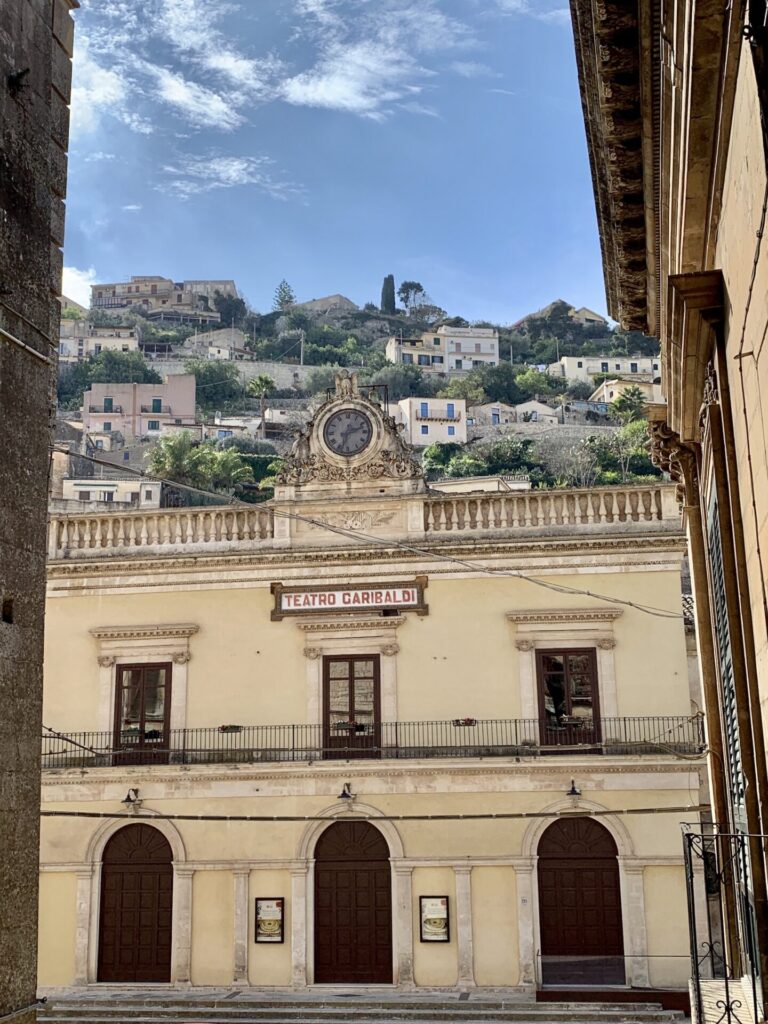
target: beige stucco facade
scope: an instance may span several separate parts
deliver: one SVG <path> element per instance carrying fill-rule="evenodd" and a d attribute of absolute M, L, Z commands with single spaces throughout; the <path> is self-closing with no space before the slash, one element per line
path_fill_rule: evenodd
<path fill-rule="evenodd" d="M 451 495 L 428 491 L 389 417 L 347 385 L 298 438 L 272 504 L 257 507 L 174 510 L 54 519 L 50 527 L 45 726 L 69 737 L 44 740 L 44 810 L 68 815 L 43 817 L 40 985 L 47 990 L 99 984 L 103 854 L 111 836 L 132 823 L 150 824 L 167 838 L 173 858 L 171 985 L 307 988 L 318 980 L 318 842 L 335 821 L 367 819 L 387 841 L 392 957 L 387 982 L 401 988 L 495 986 L 530 994 L 543 980 L 538 846 L 547 828 L 567 814 L 601 823 L 615 845 L 624 979 L 629 986 L 683 988 L 687 972 L 685 935 L 669 918 L 682 918 L 684 886 L 679 822 L 696 817 L 704 763 L 681 612 L 681 562 L 685 546 L 672 487 L 666 485 L 597 491 Z M 121 672 L 147 663 L 168 665 L 167 719 L 146 742 L 163 739 L 160 760 L 126 764 L 126 733 L 114 728 Z M 568 717 L 554 739 L 540 671 L 542 652 L 576 649 L 596 665 L 588 722 Z M 372 724 L 348 727 L 326 714 L 329 665 L 349 657 L 377 666 L 378 704 Z M 349 409 L 367 413 L 375 435 L 367 448 L 344 462 L 323 444 L 334 415 Z M 419 897 L 448 897 L 449 942 L 420 941 Z M 284 899 L 284 943 L 254 942 L 257 898 Z M 140 804 L 127 811 L 122 803 L 131 788 Z M 671 613 L 659 618 L 638 605 Z"/>

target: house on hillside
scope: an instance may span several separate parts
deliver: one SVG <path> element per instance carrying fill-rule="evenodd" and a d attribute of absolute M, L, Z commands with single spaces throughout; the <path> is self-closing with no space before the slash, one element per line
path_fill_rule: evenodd
<path fill-rule="evenodd" d="M 417 448 L 435 443 L 452 443 L 465 444 L 467 440 L 467 426 L 466 403 L 464 399 L 419 398 L 413 397 L 398 401 L 395 411 L 395 419 L 403 424 L 403 435 L 407 442 Z"/>
<path fill-rule="evenodd" d="M 473 406 L 468 415 L 468 421 L 469 425 L 486 426 L 501 426 L 517 422 L 516 408 L 512 405 L 500 402 L 492 402 Z"/>
<path fill-rule="evenodd" d="M 138 351 L 140 335 L 138 328 L 134 325 L 116 322 L 107 326 L 96 326 L 85 320 L 71 320 L 64 318 L 60 320 L 59 335 L 59 363 L 73 363 L 82 361 L 92 356 L 97 356 L 103 351 L 116 351 L 125 353 Z"/>
<path fill-rule="evenodd" d="M 605 373 L 614 373 L 650 381 L 658 377 L 660 372 L 660 356 L 646 357 L 637 355 L 629 356 L 616 356 L 600 355 L 596 356 L 578 355 L 561 356 L 558 361 L 548 365 L 546 371 L 548 375 L 562 378 L 573 381 L 582 381 L 591 383 L 594 375 Z"/>
<path fill-rule="evenodd" d="M 562 423 L 563 419 L 562 407 L 554 408 L 536 399 L 521 403 L 515 406 L 517 422 L 531 422 L 547 424 L 555 424 Z"/>
<path fill-rule="evenodd" d="M 646 381 L 623 378 L 613 378 L 604 381 L 596 387 L 588 401 L 592 403 L 600 403 L 609 404 L 631 387 L 639 388 L 647 404 L 661 401 L 661 390 L 659 385 Z"/>
<path fill-rule="evenodd" d="M 82 411 L 84 429 L 87 433 L 100 432 L 107 433 L 118 432 L 125 438 L 152 436 L 159 437 L 166 423 L 181 428 L 195 425 L 196 382 L 193 374 L 168 375 L 163 384 L 127 383 L 93 383 L 90 389 L 84 393 Z"/>

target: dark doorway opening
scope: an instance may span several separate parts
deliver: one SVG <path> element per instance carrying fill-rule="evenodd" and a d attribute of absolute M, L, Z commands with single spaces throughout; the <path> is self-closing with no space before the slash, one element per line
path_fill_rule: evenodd
<path fill-rule="evenodd" d="M 616 844 L 606 828 L 591 818 L 559 819 L 545 830 L 538 847 L 538 877 L 542 972 L 542 983 L 546 985 L 595 987 L 625 984 L 624 952 L 619 873 Z"/>
<path fill-rule="evenodd" d="M 392 932 L 391 877 L 388 845 L 379 831 L 367 822 L 339 822 L 331 825 L 318 840 L 315 855 L 315 982 L 320 983 L 392 983 Z"/>
<path fill-rule="evenodd" d="M 104 851 L 102 867 L 98 962 L 98 982 L 171 982 L 173 872 L 171 848 L 164 835 L 151 826 L 137 823 L 122 828 L 109 840 Z"/>

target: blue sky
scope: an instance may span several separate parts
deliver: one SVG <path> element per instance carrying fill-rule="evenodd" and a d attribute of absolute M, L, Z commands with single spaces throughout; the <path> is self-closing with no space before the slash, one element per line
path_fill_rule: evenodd
<path fill-rule="evenodd" d="M 175 278 L 233 278 L 254 309 L 269 311 L 277 282 L 286 277 L 301 301 L 340 291 L 358 303 L 378 302 L 384 274 L 420 281 L 434 301 L 454 315 L 506 323 L 558 297 L 605 312 L 605 300 L 569 16 L 560 0 L 184 0 L 81 0 L 76 31 L 64 292 L 82 300 L 89 282 L 122 280 L 133 274 L 160 274 Z"/>

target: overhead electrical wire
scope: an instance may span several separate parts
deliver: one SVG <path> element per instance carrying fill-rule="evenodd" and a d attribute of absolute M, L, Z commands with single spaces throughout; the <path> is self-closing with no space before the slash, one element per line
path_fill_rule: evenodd
<path fill-rule="evenodd" d="M 603 817 L 619 815 L 650 815 L 688 813 L 696 814 L 711 808 L 705 804 L 694 805 L 607 809 L 575 808 L 571 811 L 536 811 L 427 814 L 393 814 L 389 813 L 372 815 L 355 814 L 353 806 L 341 816 L 336 814 L 302 815 L 191 814 L 134 811 L 124 812 L 64 810 L 41 810 L 41 817 L 112 818 L 134 820 L 164 820 L 277 823 L 281 822 L 348 821 L 447 821 L 512 820 L 571 817 Z"/>
<path fill-rule="evenodd" d="M 433 550 L 389 539 L 371 536 L 358 530 L 334 526 L 319 519 L 268 506 L 268 510 L 272 516 L 296 520 L 356 541 L 387 549 L 394 548 L 410 553 L 459 565 L 472 571 L 486 575 L 518 579 L 558 593 L 587 597 L 613 604 L 632 608 L 643 613 L 663 618 L 683 620 L 684 614 L 580 588 L 571 587 L 528 575 L 517 570 L 498 569 Z M 187 492 L 214 498 L 228 505 L 253 510 L 260 506 L 233 497 L 226 501 L 226 495 L 185 484 L 142 470 L 118 466 L 111 462 L 87 455 L 83 455 L 54 445 L 51 450 L 62 454 L 71 455 L 116 470 L 120 470 L 139 477 L 157 480 L 170 486 Z"/>

